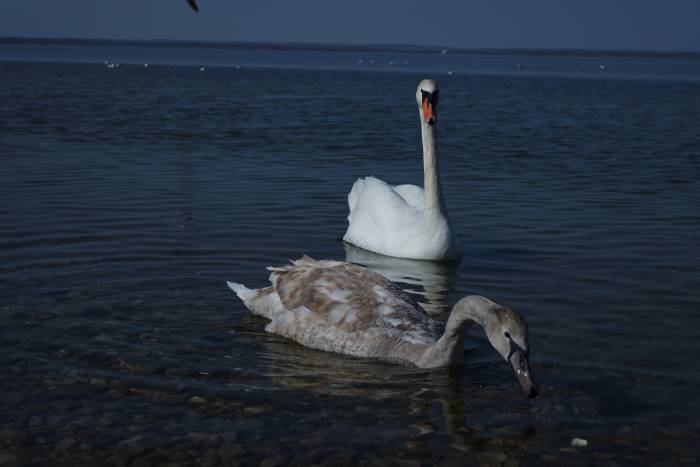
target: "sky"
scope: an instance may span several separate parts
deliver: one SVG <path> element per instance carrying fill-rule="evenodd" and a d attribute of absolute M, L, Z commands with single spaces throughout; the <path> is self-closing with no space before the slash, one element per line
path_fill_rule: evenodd
<path fill-rule="evenodd" d="M 167 39 L 190 40 L 422 45 L 475 48 L 616 49 L 700 52 L 700 0 L 359 0 L 197 0 L 201 13 L 192 12 L 184 0 L 0 0 L 0 36 L 109 38 L 114 39 Z"/>

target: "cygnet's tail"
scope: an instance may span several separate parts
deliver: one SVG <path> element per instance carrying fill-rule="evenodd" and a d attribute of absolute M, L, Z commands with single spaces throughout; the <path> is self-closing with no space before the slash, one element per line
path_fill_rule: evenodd
<path fill-rule="evenodd" d="M 246 307 L 254 314 L 262 316 L 272 320 L 275 314 L 284 309 L 274 287 L 269 287 L 258 289 L 249 289 L 243 284 L 227 281 L 227 286 L 234 291 L 243 302 Z"/>
<path fill-rule="evenodd" d="M 242 301 L 247 304 L 252 296 L 255 294 L 255 290 L 249 289 L 245 285 L 238 283 L 227 281 L 228 287 L 235 292 Z"/>

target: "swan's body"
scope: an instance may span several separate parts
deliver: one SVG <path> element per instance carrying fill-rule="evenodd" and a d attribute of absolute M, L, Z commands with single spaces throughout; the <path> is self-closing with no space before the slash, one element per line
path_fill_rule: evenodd
<path fill-rule="evenodd" d="M 305 256 L 288 266 L 271 268 L 271 286 L 254 290 L 233 282 L 227 283 L 251 311 L 270 320 L 266 327 L 266 331 L 287 337 L 307 347 L 361 357 L 369 357 L 398 362 L 410 363 L 423 368 L 454 366 L 462 363 L 464 335 L 474 322 L 483 326 L 492 345 L 513 367 L 523 388 L 533 398 L 538 389 L 529 376 L 527 326 L 522 316 L 485 298 L 476 296 L 465 297 L 456 304 L 442 333 L 439 326 L 416 302 L 393 283 L 376 272 L 354 264 L 339 261 L 317 260 Z"/>
<path fill-rule="evenodd" d="M 345 241 L 365 249 L 386 255 L 404 258 L 427 260 L 455 260 L 460 254 L 457 240 L 450 224 L 441 190 L 438 167 L 435 129 L 437 121 L 437 84 L 431 80 L 425 80 L 420 83 L 416 94 L 421 118 L 421 130 L 423 146 L 424 188 L 413 185 L 392 186 L 374 177 L 359 178 L 354 184 L 348 197 L 350 213 L 348 217 L 349 225 L 344 237 Z"/>

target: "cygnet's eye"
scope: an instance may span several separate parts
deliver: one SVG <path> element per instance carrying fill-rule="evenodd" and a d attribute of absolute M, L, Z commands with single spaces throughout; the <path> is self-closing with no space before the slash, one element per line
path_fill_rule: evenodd
<path fill-rule="evenodd" d="M 507 332 L 504 332 L 504 336 L 509 339 L 511 339 L 511 334 L 510 336 L 509 332 L 505 331 Z"/>

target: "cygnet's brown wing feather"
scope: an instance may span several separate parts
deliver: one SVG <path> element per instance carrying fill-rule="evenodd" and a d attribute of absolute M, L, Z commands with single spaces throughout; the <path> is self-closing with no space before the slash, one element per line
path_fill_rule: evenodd
<path fill-rule="evenodd" d="M 379 274 L 361 266 L 343 262 L 315 260 L 306 256 L 287 267 L 272 268 L 271 280 L 286 312 L 275 318 L 278 333 L 287 335 L 306 345 L 355 355 L 363 354 L 361 350 L 347 351 L 349 346 L 376 348 L 374 341 L 389 340 L 407 344 L 425 346 L 433 344 L 439 336 L 436 324 L 411 297 L 390 281 Z M 285 326 L 292 330 L 288 333 L 278 332 Z M 324 338 L 331 342 L 323 343 Z M 312 343 L 303 341 L 308 338 Z"/>

